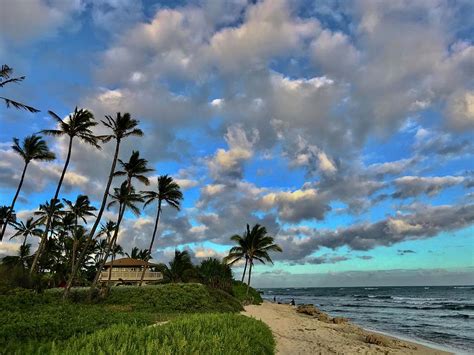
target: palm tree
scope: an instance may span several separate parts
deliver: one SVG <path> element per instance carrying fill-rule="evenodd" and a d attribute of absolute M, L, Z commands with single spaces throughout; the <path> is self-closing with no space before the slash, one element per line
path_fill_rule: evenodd
<path fill-rule="evenodd" d="M 12 73 L 13 73 L 13 69 L 7 65 L 2 65 L 0 68 L 0 88 L 3 88 L 5 85 L 13 83 L 18 83 L 24 80 L 26 76 L 16 77 L 11 77 Z M 17 109 L 23 109 L 32 113 L 39 112 L 39 110 L 31 106 L 9 99 L 5 97 L 0 96 L 0 99 L 4 101 L 7 107 L 12 106 Z"/>
<path fill-rule="evenodd" d="M 258 224 L 256 224 L 251 230 L 247 224 L 247 234 L 246 238 L 248 238 L 247 253 L 249 268 L 247 287 L 247 295 L 249 291 L 251 280 L 251 274 L 254 263 L 254 261 L 259 261 L 265 265 L 265 261 L 269 262 L 273 264 L 271 257 L 269 256 L 269 252 L 273 251 L 282 252 L 281 247 L 274 243 L 274 238 L 268 235 L 265 227 Z M 226 259 L 231 263 L 235 262 L 238 255 L 233 256 L 232 249 Z M 237 248 L 241 248 L 240 243 Z"/>
<path fill-rule="evenodd" d="M 78 226 L 78 219 L 80 218 L 84 223 L 88 223 L 87 222 L 85 217 L 95 216 L 93 212 L 97 209 L 90 205 L 90 201 L 87 195 L 78 195 L 74 204 L 71 200 L 63 199 L 63 200 L 68 207 L 69 211 L 74 217 L 74 225 L 73 240 L 71 260 L 71 269 L 74 270 L 74 265 L 76 258 L 76 254 L 77 248 L 79 241 L 77 234 Z"/>
<path fill-rule="evenodd" d="M 91 112 L 85 109 L 79 109 L 76 107 L 73 113 L 69 115 L 67 120 L 63 120 L 55 113 L 51 111 L 48 111 L 51 117 L 57 121 L 59 126 L 58 129 L 44 130 L 42 132 L 48 135 L 60 137 L 65 136 L 69 137 L 68 148 L 65 163 L 52 201 L 57 201 L 64 177 L 70 161 L 72 150 L 73 141 L 76 137 L 80 140 L 97 148 L 97 149 L 101 149 L 98 143 L 99 138 L 94 135 L 91 129 L 97 125 Z M 51 224 L 51 219 L 49 216 L 46 222 L 45 231 L 34 259 L 30 272 L 34 272 L 40 255 L 44 247 Z"/>
<path fill-rule="evenodd" d="M 79 265 L 81 264 L 87 253 L 87 249 L 92 242 L 106 206 L 109 195 L 109 191 L 111 186 L 114 175 L 122 140 L 127 137 L 134 136 L 140 137 L 143 136 L 143 132 L 138 128 L 139 121 L 132 118 L 129 113 L 117 113 L 115 118 L 111 116 L 105 116 L 106 121 L 101 121 L 106 127 L 113 131 L 111 135 L 105 135 L 100 137 L 104 143 L 114 140 L 116 141 L 114 154 L 106 186 L 96 220 L 86 240 L 86 246 L 82 253 L 79 255 L 78 262 L 72 272 L 64 293 L 64 298 L 66 298 L 79 269 Z"/>
<path fill-rule="evenodd" d="M 0 228 L 3 229 L 4 224 L 14 225 L 14 224 L 16 220 L 16 215 L 14 211 L 10 214 L 10 206 L 2 205 L 4 206 L 0 206 Z"/>
<path fill-rule="evenodd" d="M 144 260 L 146 261 L 148 258 L 148 250 L 146 249 L 140 249 L 137 247 L 133 247 L 130 254 L 129 253 L 125 253 L 125 254 L 128 258 Z"/>
<path fill-rule="evenodd" d="M 11 148 L 21 156 L 24 162 L 24 165 L 19 184 L 10 206 L 7 217 L 9 221 L 9 216 L 13 213 L 16 201 L 18 197 L 24 181 L 26 171 L 31 161 L 35 160 L 42 161 L 50 161 L 55 159 L 54 153 L 50 151 L 45 141 L 38 135 L 32 135 L 23 139 L 21 145 L 18 138 L 13 139 L 14 143 Z M 0 235 L 0 241 L 2 241 L 7 227 L 7 223 L 4 223 Z"/>
<path fill-rule="evenodd" d="M 180 190 L 180 186 L 173 180 L 173 178 L 167 175 L 157 177 L 157 191 L 142 191 L 145 199 L 144 207 L 156 200 L 158 201 L 158 205 L 154 228 L 150 244 L 148 250 L 148 256 L 151 256 L 153 246 L 162 209 L 162 203 L 165 202 L 179 211 L 180 207 L 180 202 L 183 198 L 183 194 Z M 144 267 L 141 278 L 140 283 L 142 285 L 144 277 L 147 267 Z"/>
<path fill-rule="evenodd" d="M 237 235 L 233 235 L 230 239 L 238 245 L 230 249 L 228 256 L 224 257 L 224 261 L 231 265 L 245 258 L 245 264 L 243 272 L 241 281 L 244 282 L 245 277 L 248 264 L 248 253 L 250 245 L 249 241 L 250 229 L 247 223 L 247 229 L 243 236 Z"/>
<path fill-rule="evenodd" d="M 131 186 L 132 179 L 136 179 L 146 185 L 149 185 L 149 179 L 143 174 L 145 174 L 154 170 L 147 167 L 148 162 L 146 159 L 140 158 L 140 154 L 139 151 L 133 151 L 127 163 L 118 158 L 118 160 L 123 169 L 123 170 L 115 172 L 113 176 L 126 176 L 127 178 L 126 182 L 128 186 Z"/>
<path fill-rule="evenodd" d="M 30 257 L 30 253 L 31 245 L 29 244 L 22 245 L 24 244 L 22 244 L 19 249 L 18 254 L 15 256 L 5 256 L 2 260 L 2 265 L 11 266 L 16 266 L 20 265 L 22 268 L 26 268 L 28 263 L 28 258 Z"/>
<path fill-rule="evenodd" d="M 111 194 L 112 201 L 108 203 L 108 208 L 109 208 L 117 204 L 119 212 L 115 230 L 112 238 L 105 253 L 102 263 L 99 265 L 96 276 L 91 286 L 91 291 L 96 285 L 98 281 L 104 265 L 109 256 L 111 249 L 113 249 L 116 243 L 121 223 L 123 219 L 124 213 L 127 209 L 131 210 L 137 217 L 140 213 L 140 209 L 135 205 L 138 203 L 143 203 L 144 201 L 141 194 L 135 192 L 134 186 L 128 184 L 128 181 L 124 181 L 119 188 L 114 188 L 114 194 Z M 112 268 L 113 265 L 109 266 Z"/>
<path fill-rule="evenodd" d="M 60 201 L 56 201 L 52 206 L 47 200 L 44 204 L 40 204 L 38 210 L 34 212 L 34 215 L 38 217 L 35 223 L 44 225 L 47 220 L 49 215 L 51 214 L 52 225 L 56 225 L 60 224 L 62 216 L 63 216 L 64 212 L 63 210 L 64 206 Z"/>
<path fill-rule="evenodd" d="M 161 264 L 158 267 L 163 274 L 166 281 L 173 282 L 183 282 L 187 280 L 187 279 L 194 270 L 194 267 L 192 263 L 191 258 L 188 251 L 186 250 L 183 251 L 175 250 L 175 254 L 173 260 L 169 262 L 169 265 Z"/>
<path fill-rule="evenodd" d="M 34 221 L 33 217 L 31 217 L 27 219 L 26 223 L 22 221 L 15 223 L 15 227 L 16 233 L 9 239 L 17 238 L 15 237 L 23 236 L 23 241 L 22 245 L 25 246 L 27 243 L 27 238 L 30 236 L 35 236 L 40 237 L 42 232 L 42 230 L 41 229 L 37 227 L 37 225 L 36 221 Z"/>

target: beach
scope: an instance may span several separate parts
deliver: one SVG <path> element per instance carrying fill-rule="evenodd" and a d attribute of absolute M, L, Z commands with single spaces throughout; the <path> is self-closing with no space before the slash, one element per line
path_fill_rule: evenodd
<path fill-rule="evenodd" d="M 276 354 L 389 354 L 438 354 L 451 354 L 448 352 L 434 349 L 415 343 L 376 333 L 370 332 L 348 322 L 337 324 L 320 321 L 314 317 L 296 312 L 296 308 L 292 306 L 283 304 L 277 304 L 266 301 L 259 305 L 248 305 L 242 314 L 264 321 L 271 329 L 277 343 Z M 374 339 L 378 344 L 367 343 L 367 339 Z"/>

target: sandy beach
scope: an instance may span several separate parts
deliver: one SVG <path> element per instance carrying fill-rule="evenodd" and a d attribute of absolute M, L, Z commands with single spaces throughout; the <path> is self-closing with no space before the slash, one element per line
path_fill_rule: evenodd
<path fill-rule="evenodd" d="M 426 347 L 422 345 L 367 331 L 350 323 L 335 324 L 318 320 L 314 317 L 296 312 L 296 308 L 288 305 L 265 302 L 261 305 L 248 305 L 242 314 L 262 320 L 271 328 L 276 340 L 277 354 L 395 354 L 450 354 L 446 352 Z M 367 342 L 368 337 L 374 339 L 378 344 L 372 344 Z"/>

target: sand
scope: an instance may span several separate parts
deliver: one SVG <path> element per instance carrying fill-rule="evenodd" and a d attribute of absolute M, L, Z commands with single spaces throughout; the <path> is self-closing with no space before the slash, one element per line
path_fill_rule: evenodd
<path fill-rule="evenodd" d="M 277 354 L 380 354 L 449 354 L 448 352 L 432 349 L 422 345 L 367 331 L 350 323 L 338 324 L 325 323 L 310 316 L 297 313 L 293 306 L 265 302 L 261 305 L 248 305 L 242 314 L 262 320 L 270 327 L 275 337 Z M 366 343 L 366 337 L 371 334 L 375 334 L 378 339 L 382 338 L 387 346 Z"/>

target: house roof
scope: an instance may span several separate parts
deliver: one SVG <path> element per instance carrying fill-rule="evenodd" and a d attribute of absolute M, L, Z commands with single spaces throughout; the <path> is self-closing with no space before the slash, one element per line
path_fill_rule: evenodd
<path fill-rule="evenodd" d="M 150 267 L 154 266 L 157 266 L 157 264 L 151 263 L 143 260 L 130 258 L 120 258 L 122 259 L 117 259 L 113 261 L 113 267 L 127 267 L 146 266 Z M 110 261 L 106 263 L 105 262 L 104 266 L 111 266 L 112 262 Z"/>

